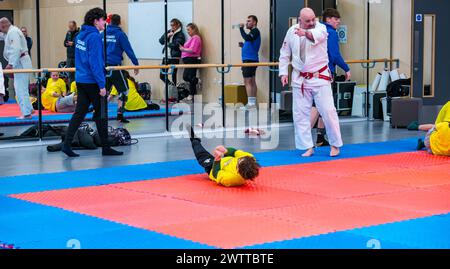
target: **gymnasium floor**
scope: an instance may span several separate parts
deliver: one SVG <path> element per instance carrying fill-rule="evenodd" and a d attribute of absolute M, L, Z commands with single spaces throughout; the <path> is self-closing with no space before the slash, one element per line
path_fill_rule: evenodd
<path fill-rule="evenodd" d="M 75 245 L 84 248 L 344 248 L 450 248 L 450 159 L 415 151 L 416 141 L 421 133 L 390 129 L 388 124 L 378 121 L 342 124 L 342 132 L 346 144 L 340 157 L 336 159 L 328 158 L 328 148 L 320 148 L 314 157 L 307 159 L 300 158 L 293 145 L 292 126 L 281 126 L 279 147 L 273 150 L 259 150 L 259 139 L 217 139 L 203 140 L 209 150 L 220 142 L 253 152 L 263 167 L 259 178 L 253 183 L 241 188 L 221 188 L 209 181 L 194 160 L 187 140 L 164 137 L 141 139 L 139 144 L 125 149 L 125 156 L 117 158 L 101 158 L 98 151 L 82 152 L 82 158 L 73 160 L 66 159 L 59 154 L 48 154 L 43 147 L 11 148 L 0 149 L 0 242 L 19 248 L 70 248 Z"/>

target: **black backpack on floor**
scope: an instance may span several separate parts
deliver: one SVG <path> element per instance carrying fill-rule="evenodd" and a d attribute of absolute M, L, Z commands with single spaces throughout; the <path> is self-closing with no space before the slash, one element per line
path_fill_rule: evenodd
<path fill-rule="evenodd" d="M 126 146 L 133 145 L 138 143 L 138 139 L 133 139 L 132 140 L 131 135 L 127 129 L 123 128 L 114 128 L 110 126 L 109 125 L 108 132 L 108 141 L 109 145 L 113 147 L 122 146 Z"/>

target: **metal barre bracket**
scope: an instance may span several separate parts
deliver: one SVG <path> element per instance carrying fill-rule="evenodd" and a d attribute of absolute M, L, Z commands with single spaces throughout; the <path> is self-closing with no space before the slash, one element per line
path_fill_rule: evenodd
<path fill-rule="evenodd" d="M 227 67 L 220 67 L 216 67 L 216 70 L 218 73 L 225 74 L 229 73 L 231 71 L 232 65 L 229 64 Z M 224 69 L 222 70 L 220 70 L 220 68 Z"/>
<path fill-rule="evenodd" d="M 372 69 L 376 66 L 376 62 L 371 62 L 369 63 L 361 63 L 362 68 L 367 69 L 365 68 Z"/>
<path fill-rule="evenodd" d="M 170 65 L 170 68 L 166 70 L 171 70 L 169 71 L 163 71 L 167 69 L 160 69 L 161 74 L 164 75 L 173 75 L 174 73 L 174 69 L 176 69 L 176 66 L 174 65 Z"/>

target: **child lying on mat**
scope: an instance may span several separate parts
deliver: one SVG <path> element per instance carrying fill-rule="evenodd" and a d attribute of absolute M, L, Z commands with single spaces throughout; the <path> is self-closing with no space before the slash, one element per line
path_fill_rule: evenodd
<path fill-rule="evenodd" d="M 195 136 L 193 129 L 189 126 L 191 144 L 198 163 L 203 167 L 211 180 L 226 187 L 234 187 L 246 184 L 247 180 L 253 180 L 258 177 L 260 166 L 252 154 L 229 147 L 218 146 L 211 155 L 201 144 L 201 140 Z"/>
<path fill-rule="evenodd" d="M 427 131 L 427 135 L 426 135 L 424 140 L 419 139 L 418 146 L 418 150 L 426 148 L 429 153 L 436 155 L 446 156 L 450 156 L 450 102 L 448 102 L 442 109 L 439 114 L 436 121 L 435 125 L 428 124 L 426 125 L 420 125 L 418 129 L 423 131 Z"/>

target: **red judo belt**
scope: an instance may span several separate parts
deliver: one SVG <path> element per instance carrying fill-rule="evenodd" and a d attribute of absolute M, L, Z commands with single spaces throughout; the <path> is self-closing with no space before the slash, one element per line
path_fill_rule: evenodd
<path fill-rule="evenodd" d="M 307 72 L 300 72 L 300 77 L 305 77 L 303 78 L 310 80 L 308 79 L 316 78 L 323 79 L 328 81 L 332 81 L 332 77 L 320 74 L 322 73 L 327 70 L 328 70 L 328 66 L 325 66 L 318 71 L 313 73 Z M 301 90 L 302 90 L 302 94 L 304 94 L 304 83 L 302 83 Z"/>

